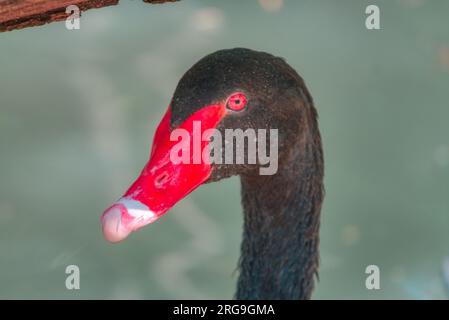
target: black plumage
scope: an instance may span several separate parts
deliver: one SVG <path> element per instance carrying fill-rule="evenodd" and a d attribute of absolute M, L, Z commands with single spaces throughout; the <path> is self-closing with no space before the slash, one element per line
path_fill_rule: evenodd
<path fill-rule="evenodd" d="M 195 112 L 198 107 L 224 101 L 231 92 L 242 91 L 247 95 L 248 102 L 245 110 L 225 117 L 217 129 L 278 129 L 279 139 L 279 160 L 277 174 L 264 176 L 259 174 L 258 165 L 238 164 L 214 164 L 211 176 L 207 182 L 213 182 L 229 176 L 240 175 L 244 222 L 236 299 L 310 299 L 318 269 L 319 257 L 318 250 L 319 240 L 320 211 L 324 195 L 323 178 L 324 170 L 322 146 L 317 120 L 317 113 L 311 96 L 302 78 L 282 59 L 266 53 L 240 48 L 214 52 L 203 58 L 184 74 L 178 85 L 171 102 L 172 113 L 171 124 L 174 128 Z"/>

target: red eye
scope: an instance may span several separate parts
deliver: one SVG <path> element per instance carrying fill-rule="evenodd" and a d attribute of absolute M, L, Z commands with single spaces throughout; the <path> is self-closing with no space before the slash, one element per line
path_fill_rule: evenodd
<path fill-rule="evenodd" d="M 240 92 L 238 92 L 233 94 L 228 98 L 227 103 L 227 108 L 236 111 L 242 110 L 245 106 L 247 102 L 246 96 L 242 93 Z"/>

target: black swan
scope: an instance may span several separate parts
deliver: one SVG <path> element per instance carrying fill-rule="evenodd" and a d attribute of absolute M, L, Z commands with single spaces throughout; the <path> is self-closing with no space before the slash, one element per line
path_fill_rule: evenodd
<path fill-rule="evenodd" d="M 266 53 L 240 48 L 226 50 L 221 50 L 204 57 L 186 72 L 179 82 L 167 111 L 155 133 L 150 159 L 137 179 L 120 199 L 105 211 L 101 219 L 105 238 L 112 242 L 122 241 L 130 233 L 158 219 L 180 200 L 203 183 L 212 182 L 235 175 L 240 175 L 244 222 L 236 299 L 310 299 L 319 262 L 318 256 L 320 213 L 324 195 L 323 178 L 323 155 L 316 111 L 312 98 L 301 77 L 282 59 Z M 201 121 L 201 133 L 208 129 L 218 129 L 221 133 L 226 129 L 278 129 L 278 171 L 273 175 L 261 175 L 259 170 L 263 165 L 258 161 L 254 164 L 225 164 L 201 162 L 187 163 L 174 163 L 168 156 L 179 140 L 172 141 L 170 134 L 175 128 L 183 128 L 192 137 L 195 121 Z M 206 150 L 213 139 L 199 142 L 189 141 L 187 145 L 198 143 Z"/>

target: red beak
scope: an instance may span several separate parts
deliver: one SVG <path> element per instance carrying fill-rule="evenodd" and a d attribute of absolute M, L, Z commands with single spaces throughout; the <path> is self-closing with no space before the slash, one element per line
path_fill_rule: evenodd
<path fill-rule="evenodd" d="M 183 129 L 185 134 L 181 141 L 170 139 L 172 132 L 170 128 L 171 108 L 169 107 L 158 127 L 155 134 L 150 158 L 140 175 L 122 197 L 104 212 L 101 218 L 104 236 L 108 241 L 115 242 L 123 240 L 132 232 L 158 219 L 179 201 L 208 179 L 211 173 L 210 161 L 203 158 L 208 156 L 209 152 L 203 152 L 208 146 L 208 139 L 201 139 L 205 131 L 216 127 L 225 114 L 225 106 L 216 104 L 204 107 L 196 112 L 184 121 L 177 129 Z M 171 153 L 180 149 L 180 143 L 190 151 L 189 160 L 178 163 L 172 160 Z"/>

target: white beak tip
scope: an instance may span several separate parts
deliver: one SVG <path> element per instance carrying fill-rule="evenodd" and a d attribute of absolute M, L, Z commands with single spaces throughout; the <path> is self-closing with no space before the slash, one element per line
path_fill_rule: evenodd
<path fill-rule="evenodd" d="M 117 205 L 113 205 L 113 206 L 106 210 L 101 219 L 102 223 L 102 229 L 104 237 L 107 241 L 114 243 L 119 242 L 125 239 L 131 232 L 123 225 L 122 220 L 122 212 L 121 208 Z"/>
<path fill-rule="evenodd" d="M 139 229 L 144 226 L 153 222 L 158 219 L 158 216 L 145 205 L 138 201 L 126 198 L 122 198 L 105 211 L 102 216 L 101 219 L 103 234 L 105 239 L 110 242 L 115 243 L 119 242 L 127 238 L 130 233 Z"/>

